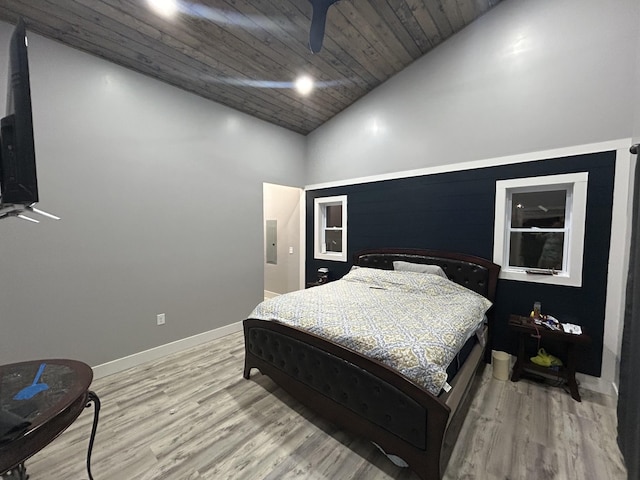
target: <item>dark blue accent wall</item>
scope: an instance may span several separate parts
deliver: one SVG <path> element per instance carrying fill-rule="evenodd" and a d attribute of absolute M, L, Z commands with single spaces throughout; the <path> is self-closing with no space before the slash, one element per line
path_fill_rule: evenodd
<path fill-rule="evenodd" d="M 307 281 L 313 281 L 318 267 L 329 267 L 331 279 L 336 279 L 348 272 L 352 264 L 313 259 L 313 198 L 347 194 L 348 198 L 348 258 L 361 249 L 392 247 L 438 249 L 462 252 L 492 259 L 495 209 L 495 182 L 499 180 L 578 172 L 589 172 L 582 288 L 564 287 L 506 280 L 499 280 L 495 308 L 496 328 L 494 334 L 494 348 L 515 353 L 517 338 L 506 328 L 509 313 L 528 314 L 534 301 L 542 301 L 543 311 L 552 314 L 561 320 L 582 325 L 594 341 L 582 353 L 577 370 L 599 377 L 601 370 L 607 278 L 611 226 L 615 164 L 615 152 L 611 151 L 499 166 L 350 185 L 306 191 L 306 254 Z"/>

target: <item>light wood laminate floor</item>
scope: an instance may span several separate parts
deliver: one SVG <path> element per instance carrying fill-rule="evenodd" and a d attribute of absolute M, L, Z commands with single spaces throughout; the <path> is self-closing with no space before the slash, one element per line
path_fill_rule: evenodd
<path fill-rule="evenodd" d="M 242 334 L 238 333 L 93 382 L 92 389 L 101 397 L 102 409 L 92 464 L 93 477 L 97 480 L 304 479 L 418 480 L 409 470 L 396 467 L 370 443 L 337 429 L 304 408 L 255 369 L 249 381 L 242 378 L 244 348 Z M 525 380 L 516 383 L 493 380 L 490 366 L 478 377 L 478 389 L 445 475 L 446 480 L 477 479 L 604 480 L 627 479 L 616 441 L 615 401 L 609 397 L 582 389 L 582 403 L 575 402 L 562 388 L 547 387 Z M 92 418 L 92 409 L 86 409 L 72 427 L 26 463 L 30 480 L 87 479 L 85 459 Z"/>

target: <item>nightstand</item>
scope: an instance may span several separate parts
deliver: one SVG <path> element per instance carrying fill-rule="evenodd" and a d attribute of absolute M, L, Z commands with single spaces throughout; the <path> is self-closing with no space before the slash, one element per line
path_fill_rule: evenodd
<path fill-rule="evenodd" d="M 592 339 L 584 333 L 577 335 L 550 329 L 540 325 L 536 325 L 531 318 L 517 315 L 511 315 L 508 322 L 508 327 L 519 333 L 519 343 L 517 359 L 513 369 L 511 380 L 515 382 L 519 380 L 523 370 L 549 374 L 565 379 L 569 387 L 572 398 L 580 403 L 581 399 L 575 377 L 576 369 L 576 346 L 581 345 L 588 345 Z M 566 365 L 555 369 L 540 366 L 531 362 L 525 350 L 525 341 L 531 337 L 536 338 L 540 335 L 540 344 L 546 339 L 562 344 L 566 347 Z"/>

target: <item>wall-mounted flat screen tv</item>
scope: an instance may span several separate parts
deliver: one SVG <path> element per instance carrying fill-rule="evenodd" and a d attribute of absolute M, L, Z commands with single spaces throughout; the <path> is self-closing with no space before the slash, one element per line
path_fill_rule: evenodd
<path fill-rule="evenodd" d="M 20 211 L 39 201 L 36 167 L 29 74 L 26 31 L 24 22 L 20 19 L 11 37 L 9 46 L 6 115 L 0 121 L 0 217 Z"/>

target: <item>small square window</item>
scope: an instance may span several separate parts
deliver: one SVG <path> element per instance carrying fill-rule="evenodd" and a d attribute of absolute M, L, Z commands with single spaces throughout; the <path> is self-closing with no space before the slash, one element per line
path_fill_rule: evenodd
<path fill-rule="evenodd" d="M 315 198 L 314 203 L 314 258 L 319 259 L 339 261 L 347 262 L 347 256 L 346 248 L 347 244 L 347 196 L 336 196 L 334 197 Z"/>

